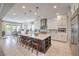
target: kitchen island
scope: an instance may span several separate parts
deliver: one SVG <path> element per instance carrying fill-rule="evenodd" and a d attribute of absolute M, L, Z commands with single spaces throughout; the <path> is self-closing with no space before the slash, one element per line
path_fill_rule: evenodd
<path fill-rule="evenodd" d="M 36 42 L 38 45 L 38 49 L 39 47 L 38 51 L 43 53 L 47 53 L 46 52 L 49 48 L 51 45 L 51 38 L 50 34 L 46 33 L 39 33 L 38 35 L 32 34 L 23 34 L 19 35 L 22 37 L 26 37 L 25 38 L 26 41 L 29 37 L 29 40 L 33 41 L 31 42 Z M 32 43 L 31 45 L 33 45 Z M 33 47 L 32 46 L 32 48 L 33 48 Z"/>

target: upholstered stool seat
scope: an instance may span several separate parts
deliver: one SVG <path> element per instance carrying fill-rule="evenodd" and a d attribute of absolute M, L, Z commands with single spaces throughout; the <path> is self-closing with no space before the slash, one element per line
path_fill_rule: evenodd
<path fill-rule="evenodd" d="M 36 53 L 36 55 L 38 55 L 39 45 L 38 43 L 32 42 L 32 46 L 31 44 L 32 48 L 32 53 L 34 48 L 37 52 Z"/>

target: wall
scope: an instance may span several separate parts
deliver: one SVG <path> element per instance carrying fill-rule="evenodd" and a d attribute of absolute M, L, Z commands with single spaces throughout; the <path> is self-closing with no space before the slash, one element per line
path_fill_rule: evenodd
<path fill-rule="evenodd" d="M 67 14 L 67 38 L 70 45 L 71 40 L 70 42 L 71 38 L 71 20 L 70 22 L 71 14 L 70 6 Z"/>
<path fill-rule="evenodd" d="M 49 29 L 57 29 L 57 19 L 55 18 L 53 19 L 47 19 L 48 30 Z"/>
<path fill-rule="evenodd" d="M 40 19 L 35 20 L 35 21 L 34 25 L 35 23 L 35 28 L 38 29 L 40 29 Z"/>

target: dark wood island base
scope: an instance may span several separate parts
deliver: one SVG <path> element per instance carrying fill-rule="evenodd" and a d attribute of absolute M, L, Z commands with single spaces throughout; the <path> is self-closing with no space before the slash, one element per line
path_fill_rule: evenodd
<path fill-rule="evenodd" d="M 26 35 L 20 35 L 21 39 L 25 41 L 26 44 L 27 42 L 27 46 L 28 45 L 34 49 L 40 52 L 45 53 L 46 53 L 46 52 L 49 48 L 51 45 L 51 36 L 47 36 L 47 37 L 43 39 L 39 39 L 38 37 L 34 37 Z M 28 41 L 29 41 L 29 42 L 28 43 Z"/>

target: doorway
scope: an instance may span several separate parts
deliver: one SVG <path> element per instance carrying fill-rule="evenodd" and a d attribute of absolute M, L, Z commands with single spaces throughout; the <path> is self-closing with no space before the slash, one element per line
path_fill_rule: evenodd
<path fill-rule="evenodd" d="M 15 34 L 19 31 L 20 31 L 21 27 L 21 25 L 20 24 L 10 23 L 5 23 L 3 29 L 5 31 L 5 35 L 8 36 Z"/>

